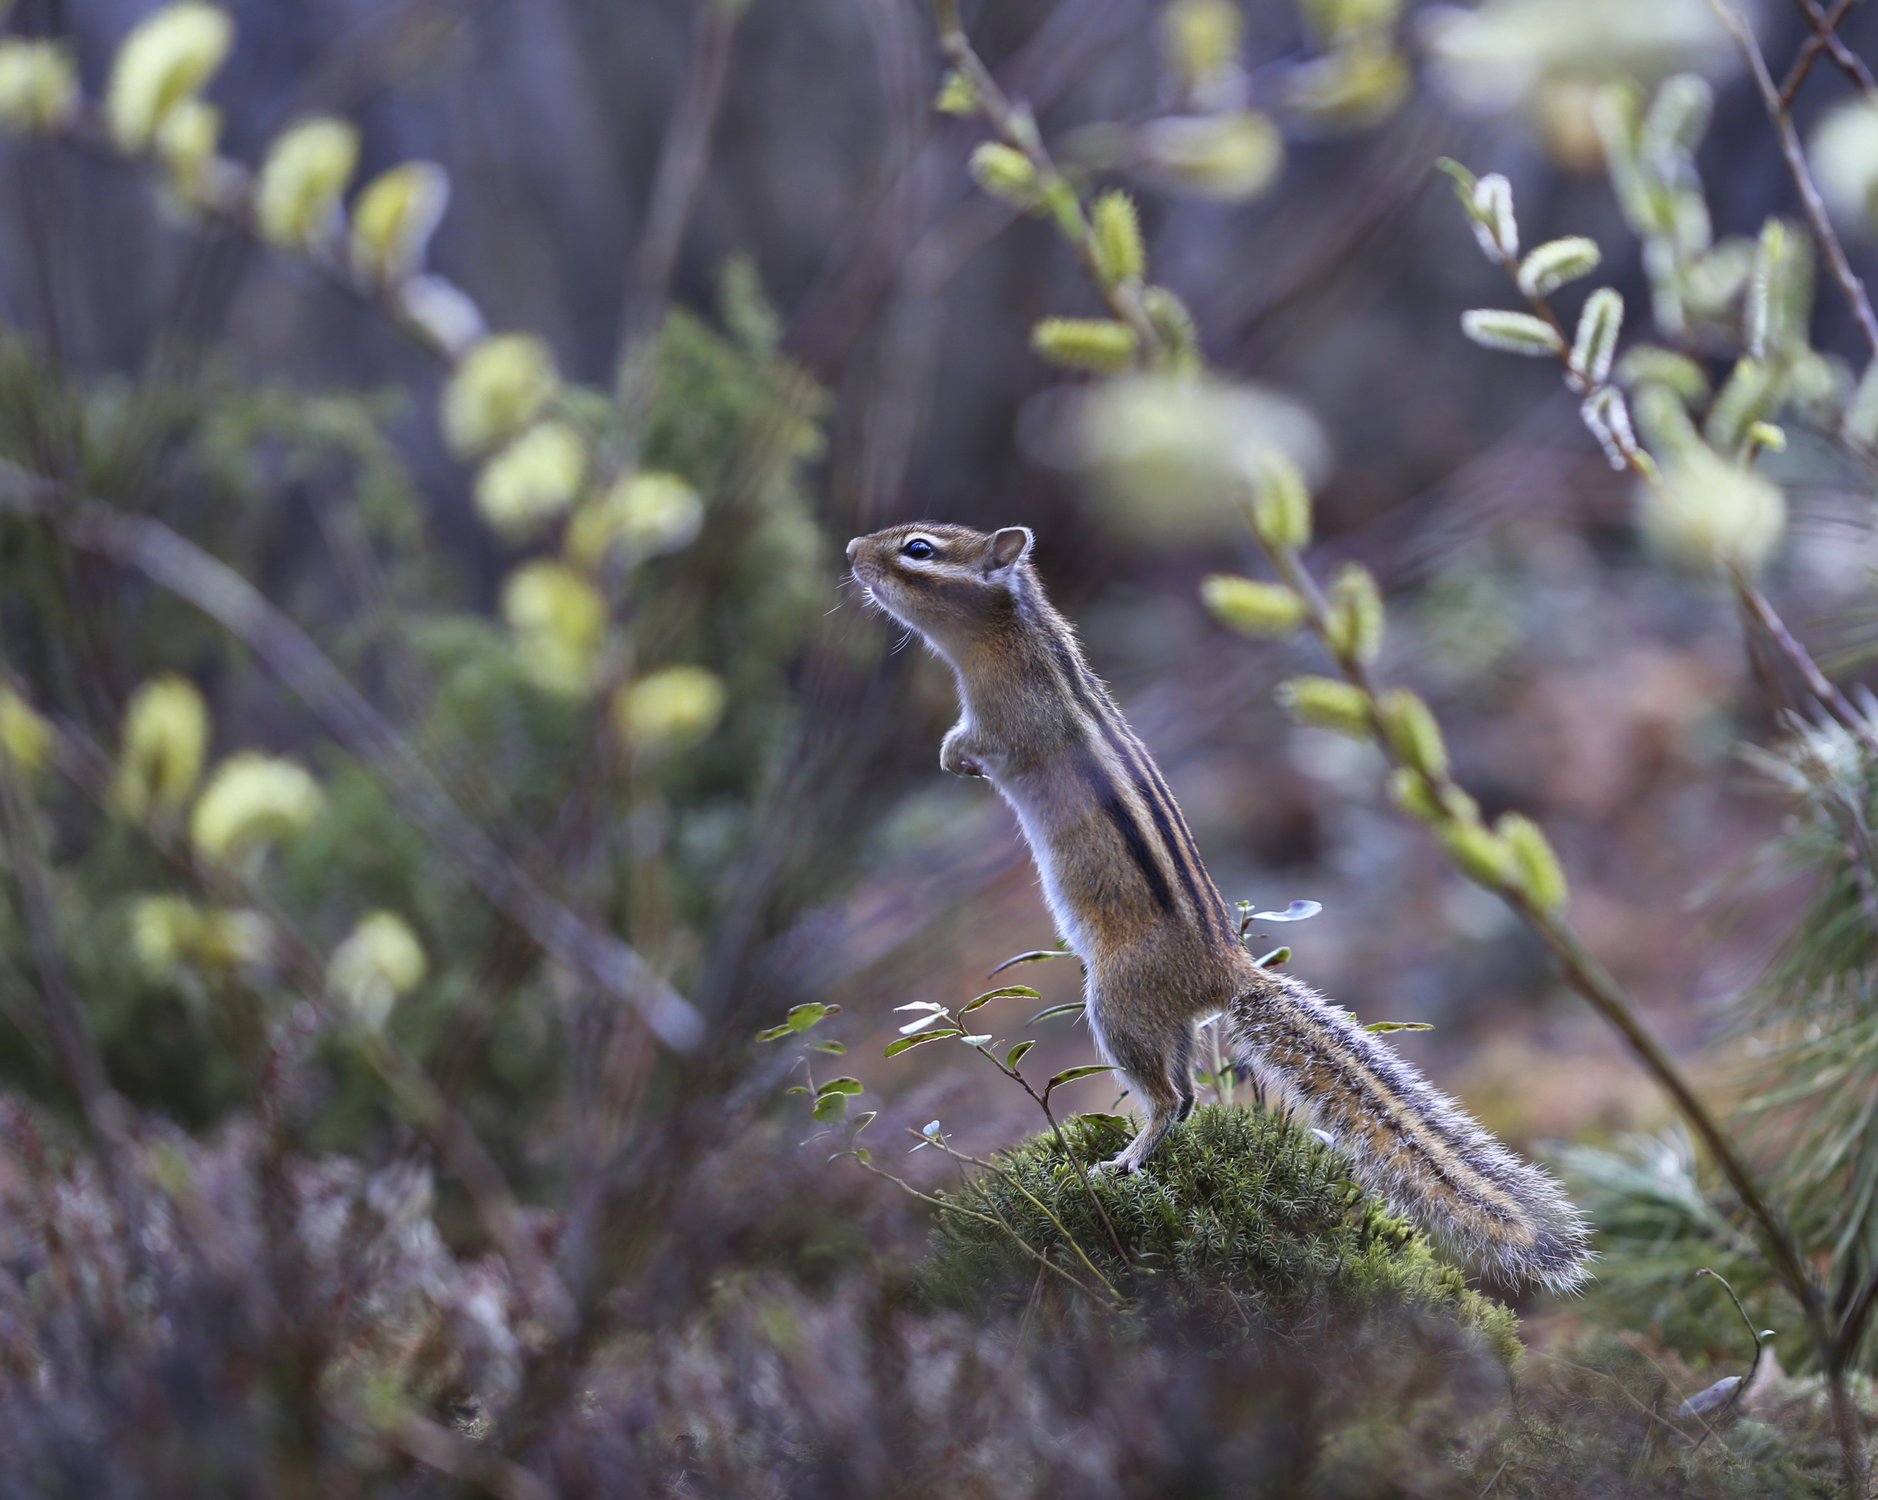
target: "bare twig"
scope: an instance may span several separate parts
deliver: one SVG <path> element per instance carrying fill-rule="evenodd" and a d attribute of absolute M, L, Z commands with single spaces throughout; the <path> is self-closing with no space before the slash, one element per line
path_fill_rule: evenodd
<path fill-rule="evenodd" d="M 698 30 L 688 71 L 662 145 L 649 200 L 620 341 L 622 370 L 630 369 L 642 341 L 655 333 L 661 321 L 675 263 L 703 176 L 711 132 L 721 104 L 730 46 L 743 7 L 715 2 L 699 7 Z"/>
<path fill-rule="evenodd" d="M 1821 51 L 1828 52 L 1834 61 L 1869 98 L 1878 97 L 1878 83 L 1862 60 L 1844 42 L 1836 30 L 1852 9 L 1855 0 L 1836 0 L 1830 13 L 1822 10 L 1817 0 L 1796 0 L 1814 31 L 1804 44 L 1777 94 L 1782 109 L 1789 109 Z"/>
<path fill-rule="evenodd" d="M 1734 38 L 1757 85 L 1807 215 L 1833 275 L 1847 299 L 1874 356 L 1878 356 L 1878 320 L 1861 279 L 1854 273 L 1828 216 L 1806 160 L 1804 150 L 1781 90 L 1773 81 L 1764 55 L 1747 22 L 1723 0 L 1709 0 L 1710 8 Z"/>
<path fill-rule="evenodd" d="M 1095 1291 L 1064 1267 L 1051 1260 L 1017 1235 L 1007 1224 L 993 1216 L 969 1209 L 953 1201 L 923 1192 L 900 1177 L 874 1165 L 871 1161 L 857 1156 L 856 1160 L 863 1169 L 892 1183 L 910 1195 L 940 1211 L 983 1222 L 1010 1234 L 1015 1242 L 1026 1254 L 1094 1300 L 1099 1300 Z"/>
<path fill-rule="evenodd" d="M 542 890 L 481 828 L 465 816 L 412 749 L 292 620 L 275 608 L 242 576 L 160 522 L 109 508 L 8 464 L 0 463 L 0 513 L 47 521 L 68 545 L 134 570 L 203 611 L 249 647 L 294 692 L 335 738 L 375 772 L 416 827 L 498 908 L 550 955 L 591 979 L 613 998 L 633 1005 L 667 1045 L 688 1050 L 703 1040 L 703 1019 L 622 940 L 593 926 Z"/>

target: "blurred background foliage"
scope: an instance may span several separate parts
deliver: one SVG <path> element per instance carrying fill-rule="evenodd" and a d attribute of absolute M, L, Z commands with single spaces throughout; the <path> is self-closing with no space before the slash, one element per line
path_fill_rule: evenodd
<path fill-rule="evenodd" d="M 1710 577 L 1672 570 L 1546 362 L 1497 358 L 1461 336 L 1460 311 L 1508 304 L 1434 161 L 1509 178 L 1528 242 L 1590 235 L 1635 327 L 1727 378 L 1763 222 L 1799 214 L 1781 145 L 1707 1 L 1009 0 L 965 9 L 973 43 L 1075 177 L 1131 190 L 1169 336 L 1231 381 L 1176 409 L 1059 369 L 1032 351 L 1036 323 L 1106 315 L 1054 225 L 1000 181 L 914 0 L 275 0 L 163 8 L 137 0 L 12 0 L 0 63 L 0 849 L 0 1412 L 19 1445 L 0 1495 L 481 1489 L 498 1494 L 1242 1493 L 1248 1471 L 1330 1493 L 1758 1493 L 1833 1483 L 1815 1386 L 1769 1385 L 1724 1441 L 1696 1443 L 1676 1403 L 1745 1363 L 1743 1328 L 1703 1265 L 1724 1269 L 1792 1369 L 1807 1355 L 1727 1197 L 1528 932 L 1385 804 L 1375 750 L 1287 720 L 1271 689 L 1320 665 L 1305 645 L 1245 646 L 1200 606 L 1199 579 L 1253 558 L 1231 496 L 1202 482 L 1210 444 L 1287 448 L 1314 486 L 1318 556 L 1368 566 L 1390 604 L 1387 671 L 1428 698 L 1482 811 L 1531 813 L 1563 855 L 1578 929 L 1745 1125 L 1804 1238 L 1861 1286 L 1878 1266 L 1867 749 L 1786 716 L 1807 701 Z M 948 1046 L 877 1064 L 900 1002 L 957 1003 L 999 959 L 1055 940 L 1015 829 L 984 790 L 936 774 L 952 685 L 839 584 L 846 537 L 916 516 L 1036 529 L 1041 571 L 1173 782 L 1227 897 L 1326 905 L 1294 941 L 1299 972 L 1364 1015 L 1434 1023 L 1399 1045 L 1517 1145 L 1553 1142 L 1606 1233 L 1608 1275 L 1579 1307 L 1529 1309 L 1527 1386 L 1509 1425 L 1492 1361 L 1442 1345 L 1442 1401 L 1359 1355 L 1291 1389 L 1249 1345 L 1197 1376 L 1180 1344 L 1079 1324 L 1002 1327 L 926 1302 L 915 1283 L 926 1211 L 827 1156 L 776 1098 L 790 1061 L 747 1040 L 797 1003 L 837 1004 L 878 1144 L 937 1115 L 967 1153 L 1010 1146 L 1037 1121 Z M 1870 661 L 1870 449 L 1837 428 L 1869 351 L 1823 271 L 1772 474 L 1788 518 L 1763 584 L 1836 677 Z M 1613 192 L 1598 99 L 1706 78 L 1714 112 L 1675 170 L 1702 187 L 1707 240 Z M 1878 106 L 1821 56 L 1792 113 L 1855 271 L 1878 236 Z M 1778 75 L 1813 34 L 1807 5 L 1740 1 Z M 359 692 L 372 720 L 309 685 L 298 632 Z M 616 934 L 684 999 L 671 1009 L 592 935 Z M 1087 1038 L 1066 1021 L 1040 1033 L 1047 1068 L 1087 1062 Z M 1074 326 L 1038 346 L 1096 369 L 1109 355 Z M 1855 55 L 1878 46 L 1867 6 L 1846 7 L 1839 33 Z M 937 1150 L 903 1165 L 922 1191 L 955 1182 Z M 1572 1339 L 1616 1329 L 1642 1342 L 1578 1361 Z M 1073 965 L 1041 965 L 1043 1000 L 1073 998 Z"/>

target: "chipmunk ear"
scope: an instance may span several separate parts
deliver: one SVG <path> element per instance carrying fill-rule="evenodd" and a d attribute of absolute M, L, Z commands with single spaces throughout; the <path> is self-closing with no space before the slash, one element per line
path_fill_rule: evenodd
<path fill-rule="evenodd" d="M 1028 555 L 1034 543 L 1033 533 L 1026 527 L 1008 527 L 998 531 L 993 535 L 986 562 L 986 572 L 994 572 L 1010 567 Z"/>

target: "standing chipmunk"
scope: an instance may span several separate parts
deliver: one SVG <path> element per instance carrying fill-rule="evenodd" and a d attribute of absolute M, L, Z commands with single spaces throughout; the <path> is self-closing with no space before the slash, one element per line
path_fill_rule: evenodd
<path fill-rule="evenodd" d="M 1349 1152 L 1361 1181 L 1439 1242 L 1497 1280 L 1571 1288 L 1587 1276 L 1587 1226 L 1549 1174 L 1517 1157 L 1346 1012 L 1291 976 L 1262 968 L 1251 958 L 1156 765 L 1084 658 L 1072 626 L 1050 605 L 1029 559 L 1034 537 L 1022 526 L 986 534 L 952 525 L 917 522 L 851 540 L 846 553 L 871 602 L 920 635 L 954 670 L 964 711 L 941 745 L 941 766 L 954 774 L 987 778 L 1017 813 L 1061 934 L 1086 968 L 1086 1014 L 1103 1056 L 1125 1074 L 1148 1119 L 1131 1144 L 1103 1169 L 1126 1174 L 1139 1169 L 1195 1106 L 1192 1062 L 1197 1024 L 1227 1011 L 1235 1058 Z"/>

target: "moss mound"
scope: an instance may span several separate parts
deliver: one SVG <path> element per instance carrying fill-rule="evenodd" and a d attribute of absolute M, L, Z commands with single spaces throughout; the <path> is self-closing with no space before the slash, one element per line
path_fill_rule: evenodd
<path fill-rule="evenodd" d="M 1039 1265 L 1039 1255 L 1086 1285 L 1100 1286 L 1091 1266 L 1134 1308 L 1169 1312 L 1210 1339 L 1231 1342 L 1258 1333 L 1303 1342 L 1335 1330 L 1387 1330 L 1447 1323 L 1510 1365 L 1520 1353 L 1516 1318 L 1504 1305 L 1469 1289 L 1460 1270 L 1439 1260 L 1425 1236 L 1355 1186 L 1347 1159 L 1298 1123 L 1262 1110 L 1207 1105 L 1171 1136 L 1145 1172 L 1128 1178 L 1094 1177 L 1086 1188 L 1051 1131 L 996 1157 L 994 1166 L 942 1198 L 924 1281 L 936 1301 L 966 1307 L 1032 1298 L 1045 1283 L 1066 1291 L 1068 1282 Z M 1133 1125 L 1115 1116 L 1086 1115 L 1065 1122 L 1064 1135 L 1074 1156 L 1085 1165 L 1113 1156 L 1128 1140 Z"/>

